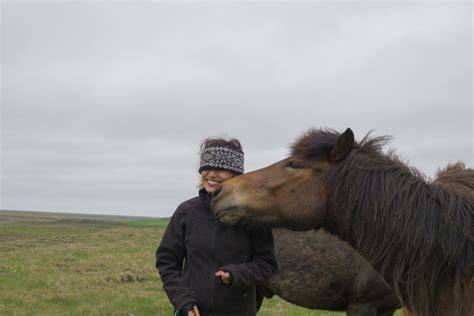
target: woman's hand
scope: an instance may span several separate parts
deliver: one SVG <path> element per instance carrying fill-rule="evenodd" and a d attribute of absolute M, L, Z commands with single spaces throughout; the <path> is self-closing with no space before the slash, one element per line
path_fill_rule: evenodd
<path fill-rule="evenodd" d="M 194 310 L 188 311 L 188 316 L 200 316 L 199 310 L 198 309 L 196 305 L 195 306 L 194 304 L 193 309 Z"/>
<path fill-rule="evenodd" d="M 228 285 L 230 284 L 232 280 L 229 272 L 227 272 L 220 270 L 215 273 L 215 276 L 220 278 L 223 284 Z"/>

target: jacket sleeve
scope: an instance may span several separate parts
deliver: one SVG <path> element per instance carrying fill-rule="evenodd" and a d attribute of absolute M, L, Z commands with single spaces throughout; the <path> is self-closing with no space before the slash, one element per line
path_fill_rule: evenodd
<path fill-rule="evenodd" d="M 163 283 L 163 288 L 176 311 L 180 311 L 186 304 L 193 303 L 197 303 L 196 296 L 191 287 L 187 284 L 182 275 L 183 266 L 183 262 L 186 255 L 186 250 L 184 241 L 186 225 L 186 211 L 180 206 L 175 212 L 170 221 L 166 229 L 160 244 L 156 252 L 156 265 Z"/>
<path fill-rule="evenodd" d="M 257 284 L 270 279 L 274 274 L 277 268 L 277 265 L 274 252 L 274 248 L 273 237 L 271 229 L 267 229 L 263 231 L 255 232 L 251 232 L 251 240 L 253 256 L 250 262 L 239 264 L 232 264 L 222 267 L 221 270 L 231 273 L 232 280 L 231 287 L 248 288 L 258 285 Z"/>

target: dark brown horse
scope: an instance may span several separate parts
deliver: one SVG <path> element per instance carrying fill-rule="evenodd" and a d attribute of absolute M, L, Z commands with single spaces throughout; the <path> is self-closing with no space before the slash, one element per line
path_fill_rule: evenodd
<path fill-rule="evenodd" d="M 267 297 L 278 296 L 291 303 L 311 309 L 346 311 L 348 315 L 392 315 L 400 303 L 393 290 L 386 284 L 378 273 L 351 247 L 334 236 L 327 233 L 323 229 L 304 232 L 297 232 L 282 228 L 274 228 L 273 233 L 275 245 L 275 253 L 279 267 L 276 273 L 268 283 L 259 286 L 259 290 Z M 474 170 L 466 169 L 462 163 L 450 165 L 437 173 L 434 183 L 458 190 L 474 190 Z M 410 314 L 404 309 L 405 316 Z"/>
<path fill-rule="evenodd" d="M 369 263 L 356 252 L 350 245 L 327 233 L 323 229 L 316 231 L 297 232 L 282 228 L 274 228 L 273 233 L 275 245 L 275 254 L 278 264 L 278 270 L 271 280 L 265 284 L 259 286 L 259 290 L 267 297 L 277 295 L 287 301 L 297 305 L 312 309 L 320 309 L 338 311 L 346 311 L 347 315 L 356 316 L 382 315 L 386 316 L 391 315 L 402 305 L 395 293 Z"/>
<path fill-rule="evenodd" d="M 470 186 L 473 181 L 472 170 L 466 169 L 467 178 L 453 180 L 452 183 L 462 182 L 459 186 L 427 181 L 422 174 L 402 162 L 392 153 L 384 154 L 381 149 L 387 142 L 387 137 L 365 138 L 359 143 L 354 142 L 353 132 L 349 129 L 342 134 L 329 130 L 310 130 L 293 144 L 290 157 L 267 167 L 230 180 L 215 195 L 212 205 L 213 212 L 225 223 L 262 224 L 278 226 L 283 225 L 299 230 L 323 227 L 347 241 L 379 271 L 400 296 L 411 311 L 418 315 L 471 315 L 474 311 L 474 289 L 472 284 L 474 257 L 474 233 L 473 224 L 474 192 Z"/>

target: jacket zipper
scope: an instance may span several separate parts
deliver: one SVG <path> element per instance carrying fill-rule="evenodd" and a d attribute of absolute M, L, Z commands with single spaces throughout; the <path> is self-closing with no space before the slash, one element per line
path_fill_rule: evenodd
<path fill-rule="evenodd" d="M 214 266 L 215 262 L 214 257 L 215 259 L 214 251 L 215 253 L 215 238 L 216 228 L 218 223 L 218 219 L 219 218 L 215 217 L 213 225 L 212 243 L 211 256 L 211 263 L 212 261 L 211 268 L 212 266 L 211 273 L 211 292 L 210 303 L 209 312 L 211 316 L 212 314 L 213 305 L 214 285 L 214 277 L 215 279 L 214 272 L 215 268 Z"/>

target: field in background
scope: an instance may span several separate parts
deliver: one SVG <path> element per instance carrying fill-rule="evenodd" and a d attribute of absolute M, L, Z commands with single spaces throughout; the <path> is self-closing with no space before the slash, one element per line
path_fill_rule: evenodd
<path fill-rule="evenodd" d="M 107 216 L 28 212 L 0 211 L 0 315 L 172 315 L 172 310 L 154 266 L 156 248 L 167 225 L 168 219 L 159 219 Z M 313 311 L 292 305 L 278 298 L 274 298 L 265 302 L 259 315 L 344 315 L 344 313 Z"/>

